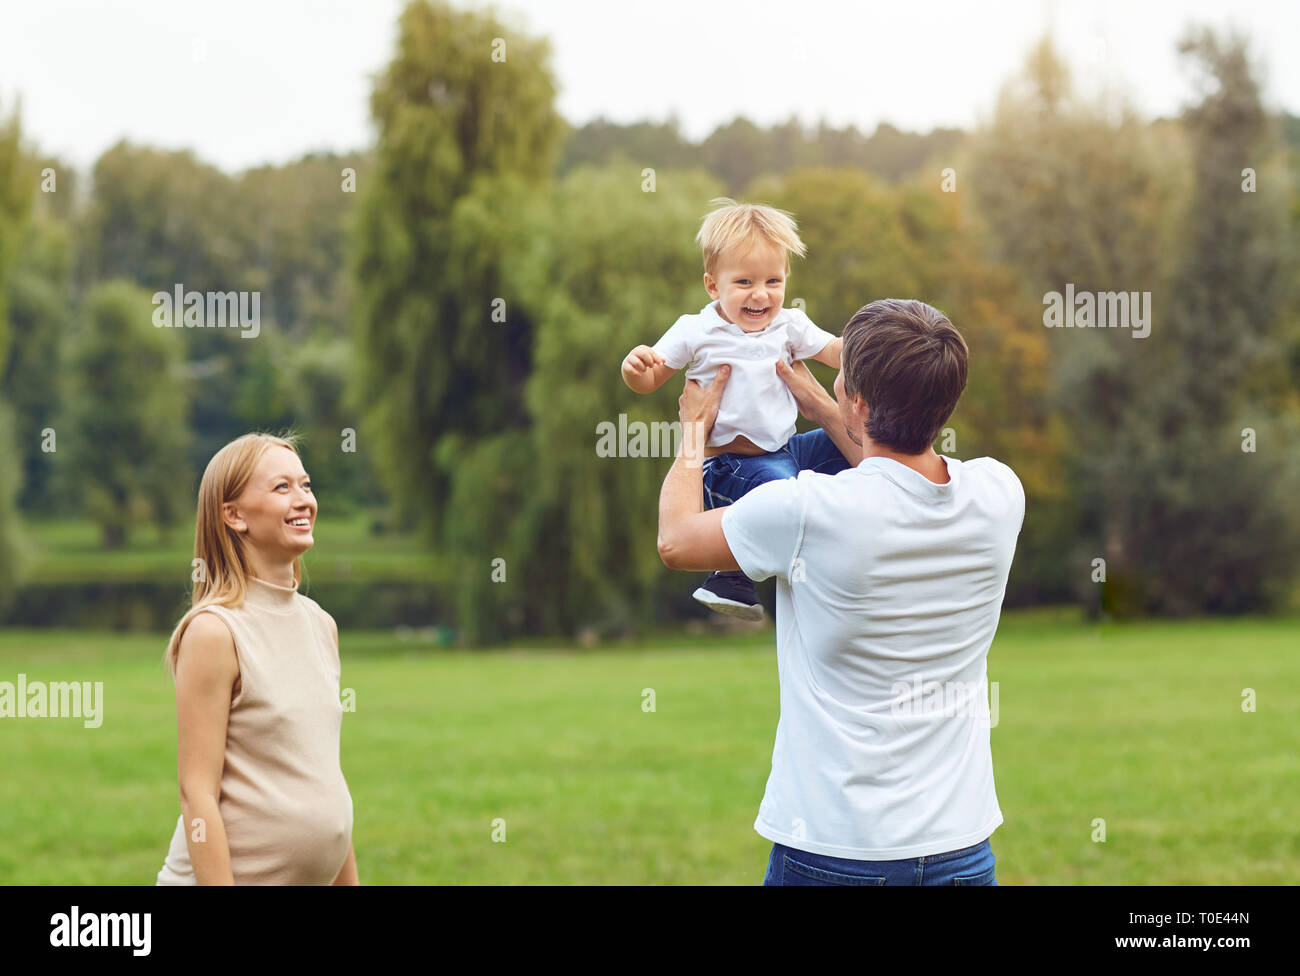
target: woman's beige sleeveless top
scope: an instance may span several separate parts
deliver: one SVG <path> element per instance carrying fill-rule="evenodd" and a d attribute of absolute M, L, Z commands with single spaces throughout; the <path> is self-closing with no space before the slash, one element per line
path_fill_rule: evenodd
<path fill-rule="evenodd" d="M 235 884 L 329 885 L 339 875 L 349 851 L 353 819 L 352 800 L 340 766 L 340 659 L 329 618 L 316 602 L 291 588 L 250 577 L 245 602 L 240 608 L 211 607 L 202 612 L 216 613 L 232 631 L 240 672 L 239 691 L 230 708 L 219 807 L 227 838 Z M 195 885 L 182 813 L 157 883 L 161 885 Z"/>

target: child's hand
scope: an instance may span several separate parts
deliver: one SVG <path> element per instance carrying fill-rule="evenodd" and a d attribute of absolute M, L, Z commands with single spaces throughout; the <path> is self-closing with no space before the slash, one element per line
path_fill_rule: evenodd
<path fill-rule="evenodd" d="M 639 377 L 647 371 L 656 367 L 666 365 L 666 360 L 647 345 L 637 345 L 628 355 L 622 363 L 622 370 L 625 376 L 632 376 Z"/>

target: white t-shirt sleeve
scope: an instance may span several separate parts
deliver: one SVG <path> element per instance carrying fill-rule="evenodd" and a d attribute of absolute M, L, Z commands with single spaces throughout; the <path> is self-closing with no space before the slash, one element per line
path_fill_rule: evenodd
<path fill-rule="evenodd" d="M 727 507 L 722 517 L 721 526 L 729 547 L 742 571 L 753 580 L 760 581 L 775 576 L 788 578 L 795 558 L 802 543 L 806 500 L 799 478 L 790 478 L 761 484 Z"/>
<path fill-rule="evenodd" d="M 790 309 L 792 318 L 788 331 L 794 359 L 799 360 L 810 358 L 822 351 L 835 336 L 819 327 L 799 308 Z"/>
<path fill-rule="evenodd" d="M 681 316 L 651 348 L 664 358 L 668 367 L 677 370 L 688 366 L 695 358 L 694 343 L 692 339 L 693 331 L 690 326 L 690 316 Z"/>
<path fill-rule="evenodd" d="M 1019 513 L 1019 522 L 1017 530 L 1017 535 L 1023 528 L 1026 505 L 1026 498 L 1022 483 L 1012 468 L 1000 462 L 1017 500 Z"/>

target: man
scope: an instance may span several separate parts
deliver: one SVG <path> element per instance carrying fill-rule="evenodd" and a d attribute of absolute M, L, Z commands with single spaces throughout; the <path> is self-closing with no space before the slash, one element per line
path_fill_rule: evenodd
<path fill-rule="evenodd" d="M 1024 512 L 1024 490 L 1011 468 L 988 457 L 964 462 L 936 454 L 932 447 L 966 385 L 968 352 L 962 336 L 942 313 L 922 302 L 890 299 L 865 305 L 846 324 L 834 402 L 804 366 L 775 366 L 807 418 L 818 423 L 846 458 L 846 469 L 835 474 L 809 473 L 761 485 L 730 506 L 704 511 L 700 470 L 704 446 L 727 382 L 723 371 L 707 391 L 690 381 L 679 402 L 683 446 L 661 489 L 658 551 L 667 567 L 685 570 L 740 570 L 755 581 L 777 576 L 776 618 L 780 711 L 770 775 L 754 829 L 774 843 L 764 884 L 996 884 L 989 835 L 1003 821 L 993 785 L 986 665 Z"/>

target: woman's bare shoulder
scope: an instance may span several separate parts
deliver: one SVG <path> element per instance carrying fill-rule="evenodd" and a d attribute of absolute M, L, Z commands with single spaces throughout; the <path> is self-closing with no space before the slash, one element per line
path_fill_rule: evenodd
<path fill-rule="evenodd" d="M 183 659 L 199 662 L 205 671 L 228 672 L 233 675 L 238 673 L 238 665 L 233 634 L 227 624 L 218 614 L 204 610 L 195 614 L 186 626 L 178 647 L 178 662 Z"/>
<path fill-rule="evenodd" d="M 233 636 L 227 622 L 209 607 L 194 614 L 189 622 L 182 637 L 182 643 L 189 641 L 205 645 L 227 643 L 233 646 Z"/>

